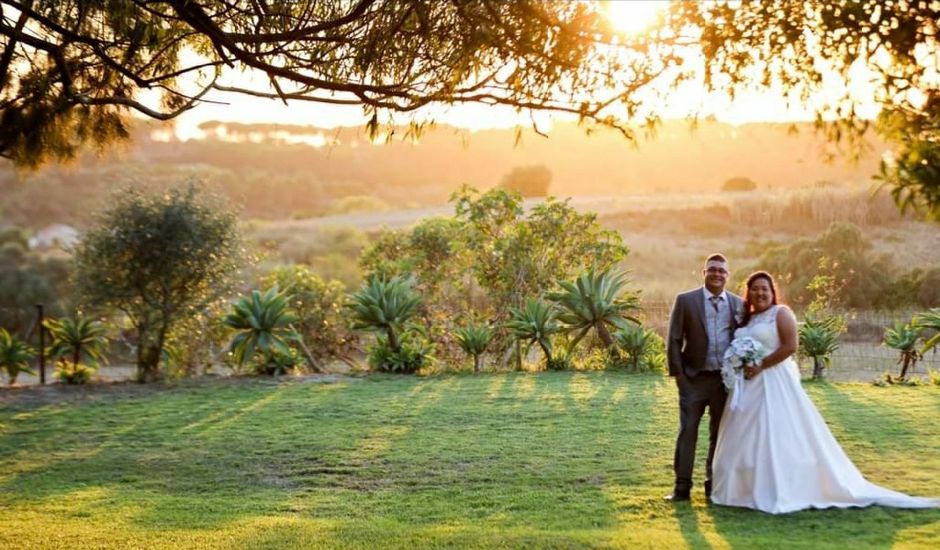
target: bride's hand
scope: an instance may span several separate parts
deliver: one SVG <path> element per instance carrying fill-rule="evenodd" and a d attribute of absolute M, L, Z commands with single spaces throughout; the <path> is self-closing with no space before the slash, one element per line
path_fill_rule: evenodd
<path fill-rule="evenodd" d="M 748 365 L 744 367 L 744 377 L 746 380 L 750 380 L 759 374 L 763 369 L 763 367 L 759 365 Z"/>

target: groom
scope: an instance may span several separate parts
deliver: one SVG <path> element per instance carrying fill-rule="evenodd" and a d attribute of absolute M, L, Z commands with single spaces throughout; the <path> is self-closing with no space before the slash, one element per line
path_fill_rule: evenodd
<path fill-rule="evenodd" d="M 703 271 L 704 286 L 677 295 L 671 315 L 667 340 L 667 352 L 670 376 L 675 376 L 679 394 L 680 421 L 674 459 L 675 481 L 673 492 L 665 498 L 671 501 L 689 500 L 692 484 L 692 476 L 699 425 L 705 409 L 709 408 L 709 440 L 704 487 L 707 498 L 711 495 L 712 465 L 720 420 L 727 396 L 720 372 L 722 356 L 730 342 L 743 310 L 743 300 L 739 297 L 724 290 L 729 276 L 727 259 L 722 254 L 712 254 L 706 260 Z"/>

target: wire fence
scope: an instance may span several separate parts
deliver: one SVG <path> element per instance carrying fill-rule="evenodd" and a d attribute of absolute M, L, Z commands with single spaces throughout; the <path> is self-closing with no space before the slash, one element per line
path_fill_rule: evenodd
<path fill-rule="evenodd" d="M 831 355 L 832 363 L 827 370 L 827 376 L 832 379 L 843 381 L 868 381 L 879 377 L 886 372 L 897 374 L 901 368 L 898 364 L 899 352 L 882 344 L 885 329 L 894 325 L 895 321 L 909 322 L 916 310 L 898 310 L 896 311 L 846 311 L 847 330 L 840 338 L 840 347 Z M 668 328 L 669 316 L 673 302 L 651 301 L 643 304 L 643 312 L 642 319 L 647 327 L 652 329 L 665 339 Z M 940 354 L 936 351 L 929 352 L 915 367 L 913 374 L 924 374 L 929 370 L 940 371 Z M 812 360 L 804 359 L 801 363 L 801 370 L 807 374 L 812 372 Z"/>

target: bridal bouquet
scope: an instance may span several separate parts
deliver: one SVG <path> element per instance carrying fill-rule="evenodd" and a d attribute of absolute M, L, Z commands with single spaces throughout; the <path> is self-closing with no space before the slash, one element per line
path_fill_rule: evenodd
<path fill-rule="evenodd" d="M 746 365 L 755 363 L 766 355 L 762 345 L 756 339 L 746 336 L 733 339 L 723 356 L 721 372 L 722 379 L 726 387 L 732 395 L 731 409 L 736 409 L 738 398 L 743 387 L 743 370 Z"/>

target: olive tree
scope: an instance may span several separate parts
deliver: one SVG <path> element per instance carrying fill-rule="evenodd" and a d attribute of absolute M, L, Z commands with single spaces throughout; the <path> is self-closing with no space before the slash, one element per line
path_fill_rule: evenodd
<path fill-rule="evenodd" d="M 171 188 L 164 192 L 147 192 L 129 188 L 116 193 L 109 208 L 99 214 L 96 225 L 84 236 L 76 251 L 76 278 L 79 289 L 87 304 L 120 310 L 128 317 L 137 334 L 137 356 L 138 376 L 141 381 L 155 380 L 160 376 L 159 364 L 169 332 L 178 323 L 193 316 L 228 292 L 243 252 L 235 214 L 225 203 L 190 184 Z"/>

